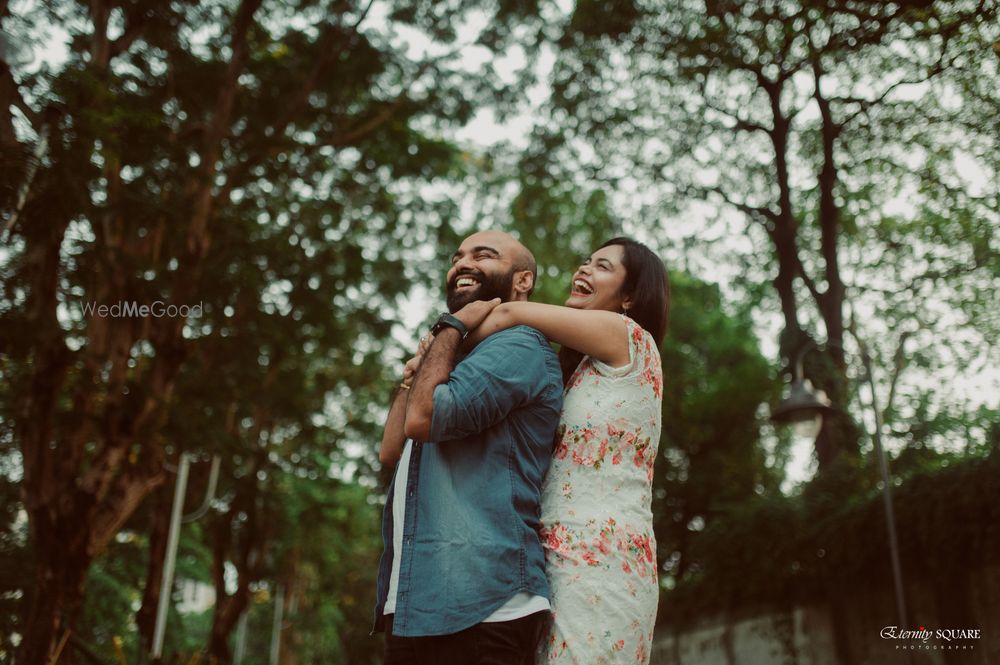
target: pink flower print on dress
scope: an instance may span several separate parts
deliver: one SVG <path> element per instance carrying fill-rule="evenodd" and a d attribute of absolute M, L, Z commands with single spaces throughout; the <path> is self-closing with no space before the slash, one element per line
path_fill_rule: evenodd
<path fill-rule="evenodd" d="M 557 524 L 549 528 L 542 527 L 542 536 L 545 541 L 546 548 L 559 551 L 563 545 L 563 540 L 567 533 L 567 529 L 562 524 Z"/>
<path fill-rule="evenodd" d="M 658 350 L 650 335 L 627 317 L 623 317 L 628 330 L 629 366 L 609 373 L 593 359 L 585 359 L 573 374 L 566 391 L 562 422 L 568 428 L 561 433 L 547 480 L 542 515 L 543 524 L 571 527 L 545 532 L 547 570 L 557 609 L 550 634 L 556 636 L 548 651 L 549 665 L 647 665 L 658 598 L 656 555 L 651 520 L 634 512 L 635 507 L 647 509 L 651 498 L 651 475 L 661 428 L 663 383 Z M 595 628 L 594 617 L 599 616 L 599 628 Z M 599 597 L 598 606 L 589 604 Z M 616 607 L 608 606 L 613 597 Z"/>
<path fill-rule="evenodd" d="M 554 457 L 560 460 L 565 459 L 569 451 L 567 444 L 561 439 L 554 452 Z"/>

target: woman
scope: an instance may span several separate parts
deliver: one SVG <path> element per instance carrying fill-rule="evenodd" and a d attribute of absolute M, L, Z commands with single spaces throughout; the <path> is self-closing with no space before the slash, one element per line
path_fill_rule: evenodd
<path fill-rule="evenodd" d="M 520 324 L 532 326 L 561 345 L 565 384 L 564 403 L 553 460 L 542 489 L 542 534 L 552 595 L 553 625 L 542 644 L 538 662 L 585 665 L 648 663 L 658 598 L 657 569 L 651 510 L 651 487 L 660 429 L 662 393 L 662 373 L 658 348 L 666 330 L 669 306 L 669 285 L 662 261 L 644 245 L 626 238 L 614 238 L 593 253 L 574 274 L 571 291 L 564 307 L 525 302 L 498 304 L 470 336 L 475 341 L 501 329 Z"/>

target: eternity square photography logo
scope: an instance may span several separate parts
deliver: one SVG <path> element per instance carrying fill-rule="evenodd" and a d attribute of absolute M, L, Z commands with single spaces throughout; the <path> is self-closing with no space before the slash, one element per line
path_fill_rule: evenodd
<path fill-rule="evenodd" d="M 913 629 L 906 629 L 893 625 L 883 627 L 880 633 L 880 638 L 893 642 L 896 650 L 921 651 L 975 651 L 982 636 L 982 631 L 978 628 L 931 628 L 923 626 Z"/>

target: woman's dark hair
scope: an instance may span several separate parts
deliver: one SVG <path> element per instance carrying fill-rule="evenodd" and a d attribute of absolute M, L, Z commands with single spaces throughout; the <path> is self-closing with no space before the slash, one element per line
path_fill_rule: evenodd
<path fill-rule="evenodd" d="M 646 246 L 632 239 L 624 237 L 616 237 L 604 243 L 600 248 L 619 244 L 623 249 L 622 263 L 625 270 L 625 280 L 620 291 L 632 301 L 626 314 L 650 334 L 660 347 L 669 323 L 670 293 L 669 280 L 663 263 L 659 257 Z M 568 379 L 582 358 L 582 354 L 574 350 L 563 347 L 560 353 L 560 361 L 563 371 L 564 382 Z"/>

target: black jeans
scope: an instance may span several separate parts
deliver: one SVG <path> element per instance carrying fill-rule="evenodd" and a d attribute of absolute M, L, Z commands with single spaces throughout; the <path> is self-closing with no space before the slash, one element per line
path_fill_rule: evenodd
<path fill-rule="evenodd" d="M 533 665 L 537 647 L 550 616 L 549 611 L 541 611 L 512 621 L 491 623 L 480 623 L 460 632 L 448 635 L 420 637 L 401 637 L 392 634 L 392 614 L 385 617 L 385 640 L 384 665 Z"/>

